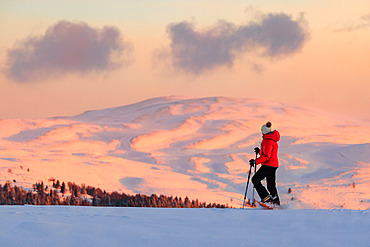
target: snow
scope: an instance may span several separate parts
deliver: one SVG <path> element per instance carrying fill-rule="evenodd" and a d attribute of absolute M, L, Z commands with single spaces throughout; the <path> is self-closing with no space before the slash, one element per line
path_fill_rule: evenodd
<path fill-rule="evenodd" d="M 238 208 L 230 209 L 193 209 L 78 207 L 54 206 L 0 206 L 0 246 L 198 246 L 369 246 L 370 212 L 370 127 L 368 122 L 343 119 L 323 113 L 278 103 L 248 99 L 217 97 L 197 99 L 173 96 L 151 99 L 131 105 L 86 112 L 77 116 L 45 119 L 0 119 L 0 183 L 16 180 L 15 185 L 30 188 L 36 182 L 43 181 L 45 185 L 50 185 L 51 178 L 99 187 L 105 190 L 128 193 L 161 194 L 185 197 L 202 201 L 227 204 Z M 248 160 L 255 157 L 252 149 L 261 143 L 260 127 L 267 121 L 272 121 L 274 129 L 280 130 L 282 138 L 279 144 L 279 157 L 280 165 L 277 176 L 277 185 L 285 210 L 240 209 L 244 194 L 246 178 L 249 170 Z M 252 194 L 252 185 L 247 196 Z"/>
<path fill-rule="evenodd" d="M 116 191 L 130 194 L 141 193 L 151 195 L 152 193 L 186 197 L 202 201 L 226 204 L 240 208 L 244 196 L 245 184 L 249 166 L 248 160 L 255 157 L 253 149 L 261 143 L 260 127 L 267 121 L 271 121 L 282 137 L 279 143 L 279 157 L 280 165 L 277 176 L 277 185 L 282 201 L 292 208 L 319 209 L 370 209 L 370 123 L 345 119 L 319 112 L 279 103 L 250 99 L 218 97 L 202 98 L 191 98 L 172 96 L 150 99 L 131 105 L 91 111 L 75 116 L 44 119 L 8 119 L 0 120 L 0 183 L 16 180 L 16 185 L 31 188 L 35 182 L 43 181 L 45 185 L 50 185 L 50 178 L 98 187 L 107 191 Z M 290 187 L 293 194 L 287 193 Z"/>
<path fill-rule="evenodd" d="M 316 246 L 368 246 L 370 239 L 369 233 L 370 227 L 370 216 L 369 211 L 343 210 L 276 210 L 270 211 L 254 209 L 181 209 L 147 208 L 112 208 L 49 206 L 0 206 L 0 240 L 1 246 L 13 247 L 20 246 L 32 247 L 45 246 L 88 246 L 92 247 L 109 246 L 178 246 L 211 246 L 215 247 L 228 246 L 282 246 L 286 247 L 293 246 L 311 247 Z"/>

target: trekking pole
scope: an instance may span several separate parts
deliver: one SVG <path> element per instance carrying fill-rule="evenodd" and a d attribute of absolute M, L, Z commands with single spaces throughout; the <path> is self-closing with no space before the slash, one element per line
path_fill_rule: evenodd
<path fill-rule="evenodd" d="M 247 194 L 249 182 L 252 168 L 252 166 L 250 166 L 250 168 L 247 181 L 245 193 L 244 197 L 243 206 L 243 210 L 244 208 L 245 202 Z"/>
<path fill-rule="evenodd" d="M 251 202 L 252 206 L 255 206 L 254 191 L 254 186 L 253 184 L 252 191 L 252 200 L 254 201 Z M 255 163 L 254 169 L 255 167 L 254 171 L 254 175 L 256 173 L 256 169 L 257 165 Z M 257 158 L 258 153 L 256 151 L 256 160 Z"/>

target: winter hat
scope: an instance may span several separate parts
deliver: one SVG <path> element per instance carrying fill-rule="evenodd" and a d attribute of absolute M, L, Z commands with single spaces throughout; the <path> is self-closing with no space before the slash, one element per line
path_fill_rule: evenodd
<path fill-rule="evenodd" d="M 266 134 L 272 131 L 271 128 L 272 125 L 271 122 L 267 122 L 266 124 L 261 127 L 261 130 L 263 134 Z"/>

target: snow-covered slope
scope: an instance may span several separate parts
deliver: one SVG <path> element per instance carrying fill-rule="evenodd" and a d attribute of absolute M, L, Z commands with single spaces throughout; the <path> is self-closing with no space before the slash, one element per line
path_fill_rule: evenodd
<path fill-rule="evenodd" d="M 303 247 L 322 246 L 349 247 L 347 246 L 367 247 L 369 243 L 370 217 L 369 211 L 337 210 L 283 210 L 271 211 L 248 209 L 174 209 L 152 208 L 107 208 L 85 207 L 33 206 L 0 206 L 0 240 L 1 246 L 14 247 L 22 246 L 27 247 L 52 246 L 87 246 L 91 247 L 112 246 L 137 246 L 188 247 L 207 246 L 218 247 L 241 246 L 256 247 L 263 246 L 292 247 L 299 246 Z"/>
<path fill-rule="evenodd" d="M 247 174 L 249 169 L 248 160 L 254 157 L 253 148 L 261 143 L 260 126 L 270 120 L 274 128 L 279 130 L 281 134 L 279 157 L 281 166 L 278 170 L 278 188 L 283 202 L 289 203 L 291 208 L 339 208 L 366 209 L 370 207 L 370 129 L 369 123 L 345 120 L 322 113 L 277 103 L 248 99 L 217 97 L 196 99 L 180 97 L 163 97 L 151 99 L 131 105 L 101 110 L 89 111 L 77 116 L 34 120 L 0 120 L 0 182 L 16 180 L 21 186 L 30 187 L 35 181 L 42 180 L 46 183 L 51 178 L 104 188 L 109 191 L 115 190 L 130 193 L 160 194 L 184 196 L 205 201 L 227 203 L 232 206 L 240 207 L 243 198 Z M 288 188 L 292 188 L 292 194 L 288 193 Z"/>

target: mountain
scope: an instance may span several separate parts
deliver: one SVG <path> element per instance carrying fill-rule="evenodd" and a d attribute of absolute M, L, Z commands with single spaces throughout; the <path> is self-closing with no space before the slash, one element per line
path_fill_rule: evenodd
<path fill-rule="evenodd" d="M 46 183 L 52 178 L 100 187 L 109 191 L 118 191 L 127 193 L 160 194 L 182 196 L 212 202 L 227 203 L 231 206 L 240 207 L 244 194 L 246 178 L 249 170 L 248 160 L 255 157 L 253 148 L 260 145 L 261 139 L 260 129 L 262 124 L 271 121 L 274 128 L 280 131 L 279 153 L 280 167 L 277 174 L 278 188 L 282 201 L 292 208 L 337 208 L 366 209 L 370 207 L 370 193 L 368 189 L 370 184 L 370 125 L 366 122 L 343 119 L 324 113 L 278 103 L 252 99 L 218 97 L 202 98 L 191 98 L 171 96 L 151 99 L 125 106 L 86 112 L 76 116 L 45 119 L 0 119 L 0 182 L 13 181 L 24 187 L 31 187 L 34 182 L 42 180 Z"/>

